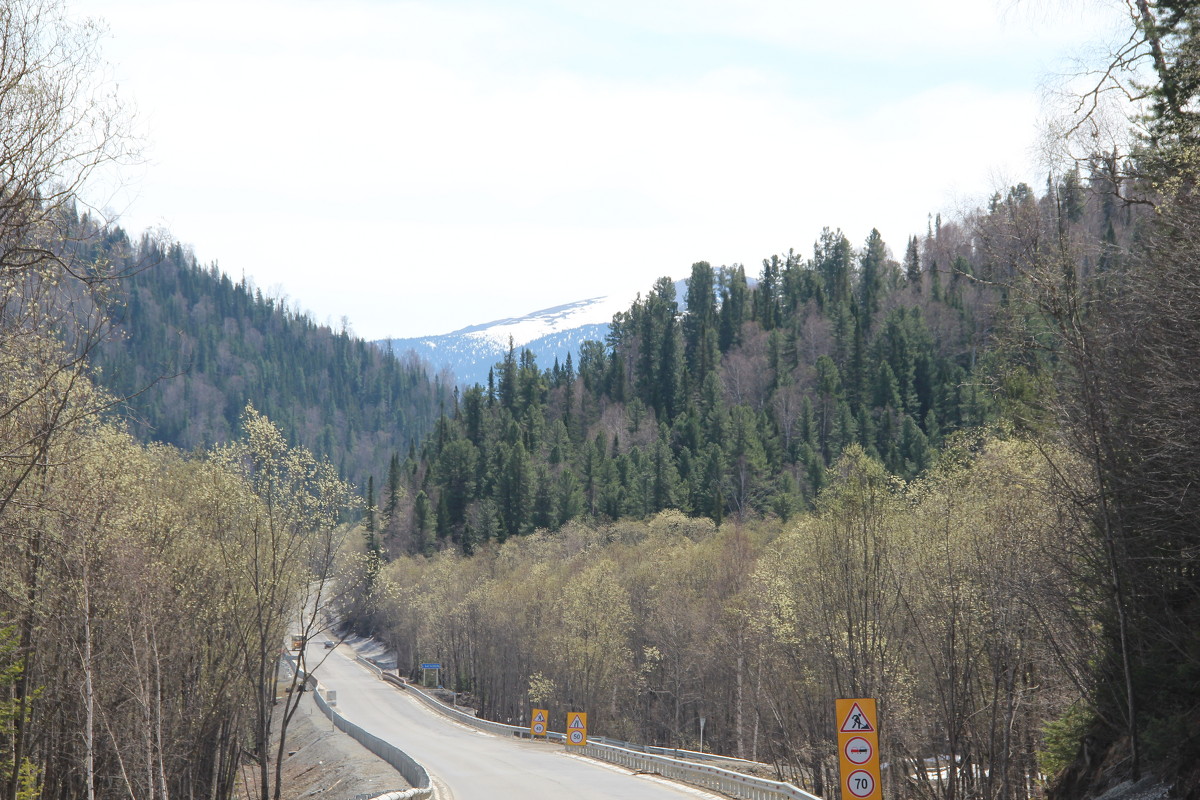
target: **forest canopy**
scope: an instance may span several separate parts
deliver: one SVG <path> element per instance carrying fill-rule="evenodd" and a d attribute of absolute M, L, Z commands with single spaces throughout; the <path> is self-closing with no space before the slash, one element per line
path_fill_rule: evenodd
<path fill-rule="evenodd" d="M 77 193 L 99 169 L 134 153 L 119 102 L 96 89 L 96 28 L 68 22 L 56 0 L 0 3 L 0 751 L 2 798 L 232 796 L 239 770 L 253 771 L 256 796 L 280 798 L 285 737 L 271 743 L 271 723 L 295 713 L 295 691 L 276 704 L 280 644 L 298 623 L 306 636 L 324 626 L 312 594 L 334 601 L 347 627 L 386 640 L 406 670 L 436 659 L 465 701 L 495 719 L 521 719 L 530 704 L 587 710 L 600 734 L 691 747 L 705 718 L 707 747 L 770 763 L 779 775 L 823 795 L 833 790 L 830 702 L 839 695 L 880 697 L 890 796 L 947 800 L 1090 796 L 1146 774 L 1187 794 L 1200 786 L 1198 496 L 1200 445 L 1200 198 L 1197 194 L 1198 8 L 1187 2 L 1130 1 L 1130 34 L 1094 90 L 1141 97 L 1126 146 L 1096 140 L 1101 127 L 1087 96 L 1059 141 L 1087 148 L 1040 184 L 1016 183 L 957 219 L 935 217 L 894 251 L 875 230 L 861 243 L 825 227 L 807 251 L 767 255 L 760 268 L 693 263 L 682 298 L 666 277 L 613 320 L 609 336 L 550 366 L 513 347 L 486 382 L 452 394 L 437 375 L 325 327 L 197 262 L 184 247 L 139 240 L 76 209 Z"/>

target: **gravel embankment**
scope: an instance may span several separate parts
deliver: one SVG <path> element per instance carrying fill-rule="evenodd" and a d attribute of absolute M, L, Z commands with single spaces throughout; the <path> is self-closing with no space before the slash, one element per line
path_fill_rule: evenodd
<path fill-rule="evenodd" d="M 289 800 L 302 800 L 306 798 L 333 798 L 348 800 L 362 794 L 371 796 L 408 788 L 407 782 L 396 770 L 345 734 L 336 730 L 306 693 L 288 729 L 287 742 L 288 753 L 283 766 L 283 797 Z M 252 793 L 256 774 L 248 769 L 242 774 Z M 246 785 L 238 786 L 242 797 L 253 796 L 245 793 Z"/>

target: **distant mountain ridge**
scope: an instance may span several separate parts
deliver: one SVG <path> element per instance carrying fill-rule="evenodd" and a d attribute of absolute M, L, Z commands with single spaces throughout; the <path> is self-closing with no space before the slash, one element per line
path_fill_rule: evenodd
<path fill-rule="evenodd" d="M 614 296 L 600 296 L 543 309 L 518 317 L 510 317 L 470 326 L 445 334 L 411 338 L 378 340 L 373 343 L 386 350 L 389 346 L 398 355 L 411 351 L 438 369 L 450 369 L 460 385 L 486 384 L 489 369 L 504 357 L 510 346 L 532 351 L 541 367 L 550 367 L 556 358 L 562 364 L 569 353 L 576 359 L 581 343 L 588 340 L 604 341 L 614 314 L 628 309 L 633 299 Z"/>

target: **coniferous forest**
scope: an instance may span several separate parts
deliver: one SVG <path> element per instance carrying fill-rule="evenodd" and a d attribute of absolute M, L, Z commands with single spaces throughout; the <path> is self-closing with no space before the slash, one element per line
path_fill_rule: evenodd
<path fill-rule="evenodd" d="M 282 298 L 266 297 L 244 279 L 237 283 L 214 266 L 202 267 L 188 249 L 177 243 L 162 243 L 145 236 L 133 243 L 119 227 L 99 232 L 86 216 L 76 224 L 70 238 L 81 240 L 76 257 L 91 262 L 102 260 L 126 276 L 107 300 L 109 333 L 90 358 L 102 384 L 123 399 L 128 428 L 139 439 L 170 444 L 185 450 L 202 449 L 234 439 L 243 407 L 250 401 L 284 431 L 288 439 L 329 460 L 352 482 L 365 486 L 368 475 L 394 451 L 405 451 L 425 435 L 443 406 L 453 402 L 449 377 L 430 374 L 426 364 L 379 350 L 347 331 L 320 325 Z"/>
<path fill-rule="evenodd" d="M 487 384 L 465 388 L 455 409 L 438 422 L 415 461 L 393 460 L 382 495 L 388 504 L 386 536 L 411 553 L 455 545 L 469 554 L 477 544 L 543 529 L 554 530 L 572 519 L 644 518 L 668 508 L 720 522 L 773 516 L 785 521 L 811 507 L 840 455 L 855 444 L 899 478 L 912 479 L 926 470 L 948 436 L 998 421 L 1005 401 L 989 369 L 1003 293 L 995 284 L 994 267 L 983 253 L 973 252 L 973 236 L 962 224 L 935 221 L 926 235 L 908 240 L 904 263 L 895 261 L 876 231 L 857 249 L 839 231 L 823 230 L 810 258 L 790 252 L 764 259 L 761 272 L 749 278 L 743 266 L 692 265 L 683 314 L 671 279 L 662 278 L 627 311 L 615 316 L 607 342 L 585 342 L 576 360 L 540 366 L 531 352 L 513 350 L 495 367 Z M 993 203 L 997 220 L 1037 202 L 1024 184 Z"/>
<path fill-rule="evenodd" d="M 682 297 L 665 277 L 613 320 L 609 336 L 552 365 L 513 347 L 484 384 L 461 387 L 405 355 L 380 351 L 196 260 L 182 244 L 131 238 L 76 203 L 97 171 L 133 152 L 120 108 L 93 95 L 89 78 L 99 67 L 96 29 L 63 22 L 56 0 L 0 2 L 0 717 L 0 794 L 4 799 L 284 797 L 285 740 L 271 735 L 297 712 L 298 678 L 280 684 L 279 653 L 286 635 L 325 630 L 317 602 L 338 611 L 343 628 L 378 637 L 395 651 L 402 673 L 434 660 L 461 701 L 488 718 L 519 722 L 532 706 L 587 710 L 593 733 L 658 745 L 704 748 L 765 763 L 770 773 L 830 799 L 837 791 L 833 698 L 879 697 L 888 798 L 1010 800 L 1037 797 L 1083 800 L 1130 780 L 1193 798 L 1200 788 L 1200 526 L 1200 210 L 1198 9 L 1191 3 L 1136 2 L 1129 43 L 1105 78 L 1148 101 L 1128 150 L 1096 150 L 1088 109 L 1057 141 L 1075 156 L 1040 182 L 1010 186 L 967 214 L 930 220 L 901 244 L 822 228 L 811 245 L 764 257 L 760 266 L 691 264 Z M 1147 70 L 1121 84 L 1124 64 L 1140 60 Z"/>

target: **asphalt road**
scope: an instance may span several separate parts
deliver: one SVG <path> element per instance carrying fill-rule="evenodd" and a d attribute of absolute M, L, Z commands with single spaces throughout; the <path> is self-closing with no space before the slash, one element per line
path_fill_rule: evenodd
<path fill-rule="evenodd" d="M 609 797 L 624 800 L 675 800 L 717 797 L 700 789 L 678 785 L 653 776 L 636 775 L 622 768 L 567 753 L 563 745 L 497 736 L 449 720 L 400 690 L 378 679 L 373 673 L 353 660 L 353 651 L 343 645 L 337 648 L 314 673 L 324 688 L 336 690 L 336 708 L 348 720 L 402 749 L 425 767 L 438 790 L 438 800 L 598 800 Z"/>

